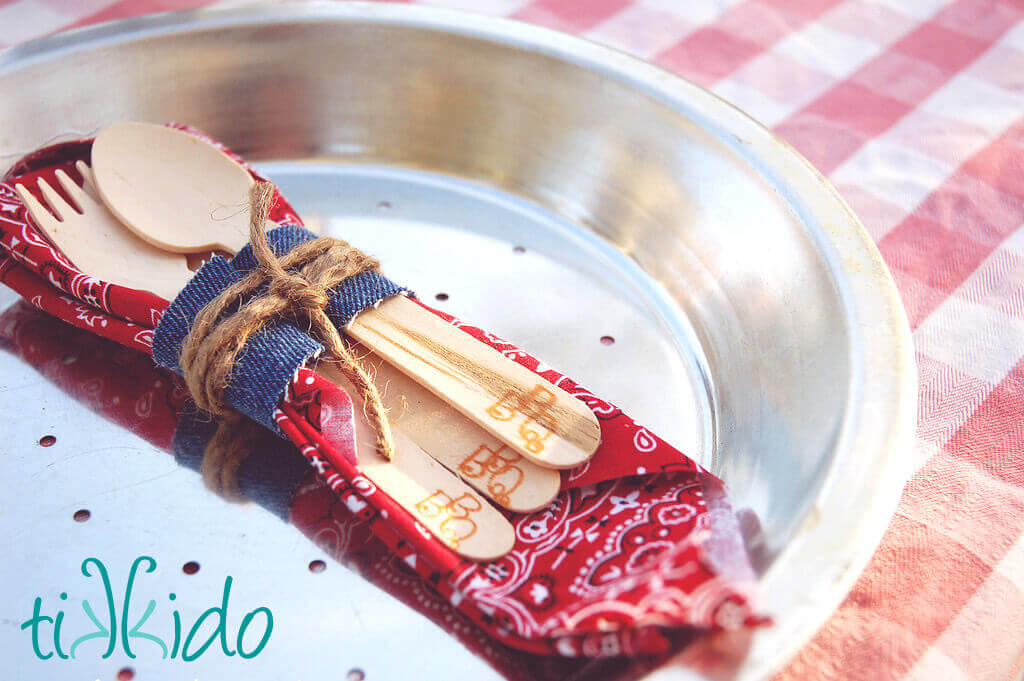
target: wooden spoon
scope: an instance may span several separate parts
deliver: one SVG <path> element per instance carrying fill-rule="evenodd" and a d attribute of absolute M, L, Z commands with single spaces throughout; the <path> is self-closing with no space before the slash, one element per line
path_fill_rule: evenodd
<path fill-rule="evenodd" d="M 352 337 L 361 342 L 530 461 L 544 467 L 563 469 L 579 466 L 592 456 L 600 442 L 600 426 L 587 405 L 491 348 L 446 323 L 404 296 L 397 296 L 360 313 L 344 330 Z M 182 253 L 216 250 L 236 252 L 248 241 L 246 200 L 253 180 L 245 169 L 214 146 L 187 133 L 162 126 L 139 123 L 122 123 L 106 129 L 97 136 L 92 149 L 93 169 L 100 194 L 113 213 L 142 238 L 159 247 Z"/>

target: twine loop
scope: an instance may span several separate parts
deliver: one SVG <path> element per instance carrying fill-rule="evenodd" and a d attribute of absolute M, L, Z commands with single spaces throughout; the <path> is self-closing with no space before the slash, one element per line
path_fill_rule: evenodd
<path fill-rule="evenodd" d="M 214 435 L 206 445 L 200 467 L 200 473 L 206 487 L 228 501 L 239 503 L 246 500 L 239 486 L 238 476 L 241 465 L 257 446 L 268 436 L 273 437 L 266 429 L 238 414 L 234 413 L 220 422 Z"/>
<path fill-rule="evenodd" d="M 306 314 L 308 310 L 323 309 L 330 301 L 327 295 L 303 276 L 295 274 L 288 274 L 284 277 L 272 280 L 268 292 L 268 296 L 281 298 L 291 301 L 294 309 Z M 298 318 L 302 315 L 294 315 Z"/>
<path fill-rule="evenodd" d="M 326 313 L 330 291 L 348 278 L 367 271 L 379 269 L 379 262 L 343 241 L 325 236 L 302 244 L 281 257 L 276 256 L 268 244 L 265 224 L 275 194 L 271 183 L 259 182 L 250 190 L 250 246 L 258 267 L 242 279 L 226 288 L 198 313 L 182 345 L 180 363 L 186 384 L 198 407 L 234 424 L 240 418 L 228 405 L 224 394 L 236 359 L 250 338 L 285 318 L 303 328 L 324 347 L 327 358 L 337 361 L 341 372 L 363 401 L 365 413 L 376 433 L 376 448 L 387 460 L 393 458 L 394 442 L 381 396 L 368 373 L 363 369 Z M 216 484 L 220 489 L 232 485 Z"/>

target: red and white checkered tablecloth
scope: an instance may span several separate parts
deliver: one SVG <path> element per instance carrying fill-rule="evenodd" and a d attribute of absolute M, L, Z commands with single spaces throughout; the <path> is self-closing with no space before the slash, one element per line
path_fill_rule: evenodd
<path fill-rule="evenodd" d="M 1013 681 L 1024 667 L 1024 0 L 419 0 L 426 4 L 512 17 L 573 33 L 625 50 L 706 86 L 771 127 L 829 176 L 866 225 L 894 275 L 913 328 L 920 373 L 919 431 L 913 456 L 916 470 L 881 546 L 841 609 L 778 678 L 786 681 L 828 679 L 942 681 L 965 679 Z M 0 0 L 0 48 L 71 27 L 133 15 L 208 4 L 203 0 Z"/>

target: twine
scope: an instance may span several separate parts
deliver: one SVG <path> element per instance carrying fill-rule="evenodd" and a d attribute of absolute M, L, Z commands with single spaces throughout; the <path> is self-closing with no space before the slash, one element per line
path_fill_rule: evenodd
<path fill-rule="evenodd" d="M 207 488 L 226 500 L 239 503 L 247 500 L 241 492 L 238 480 L 238 471 L 245 460 L 258 446 L 269 446 L 274 436 L 264 428 L 236 413 L 232 413 L 220 422 L 215 433 L 206 446 L 200 468 L 200 473 Z"/>
<path fill-rule="evenodd" d="M 187 387 L 198 407 L 222 418 L 224 422 L 208 446 L 202 469 L 203 477 L 209 487 L 227 498 L 237 495 L 237 469 L 254 444 L 252 437 L 238 435 L 245 419 L 231 409 L 224 396 L 236 358 L 250 338 L 282 320 L 292 321 L 324 346 L 327 356 L 337 361 L 341 372 L 362 399 L 365 413 L 376 434 L 376 448 L 388 461 L 393 457 L 394 443 L 381 396 L 371 378 L 358 362 L 325 312 L 331 290 L 350 277 L 379 268 L 378 261 L 341 240 L 323 237 L 304 243 L 278 259 L 268 244 L 265 226 L 274 195 L 271 183 L 259 182 L 250 190 L 250 245 L 258 267 L 243 279 L 225 289 L 198 313 L 183 344 L 180 362 Z M 262 288 L 262 295 L 253 295 Z"/>

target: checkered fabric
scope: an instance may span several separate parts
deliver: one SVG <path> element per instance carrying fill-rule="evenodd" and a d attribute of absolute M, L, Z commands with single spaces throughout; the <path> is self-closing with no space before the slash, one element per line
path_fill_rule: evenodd
<path fill-rule="evenodd" d="M 778 678 L 786 681 L 824 679 L 944 681 L 1017 679 L 1024 664 L 1024 0 L 421 0 L 426 4 L 512 17 L 576 34 L 632 53 L 703 85 L 749 112 L 795 146 L 832 180 L 866 225 L 894 275 L 913 328 L 920 373 L 919 431 L 913 457 L 916 470 L 881 546 L 840 610 Z M 0 48 L 63 29 L 116 18 L 207 4 L 198 0 L 0 0 Z"/>

